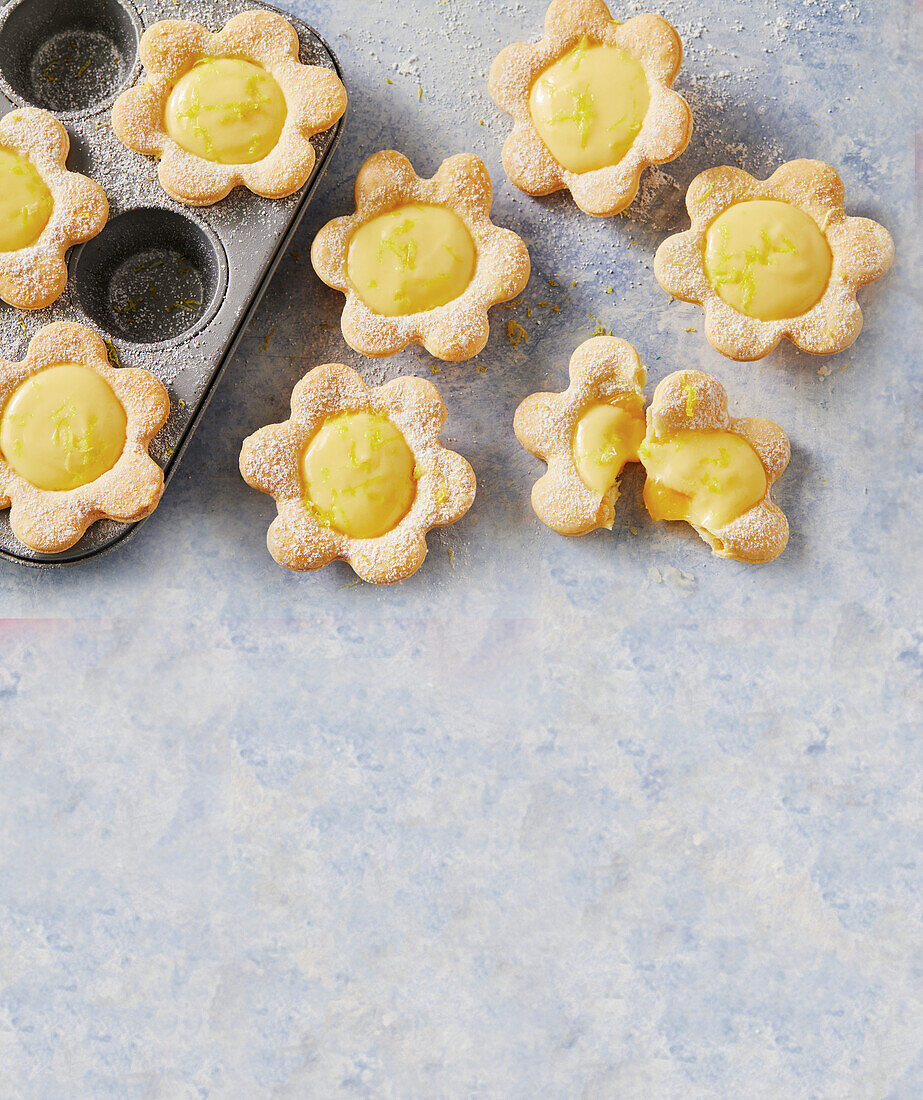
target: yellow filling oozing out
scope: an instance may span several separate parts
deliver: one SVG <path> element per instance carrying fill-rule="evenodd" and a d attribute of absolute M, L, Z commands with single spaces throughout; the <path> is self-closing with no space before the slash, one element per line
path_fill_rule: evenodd
<path fill-rule="evenodd" d="M 637 452 L 647 472 L 644 500 L 652 519 L 683 520 L 709 531 L 719 530 L 735 520 L 763 499 L 767 486 L 765 469 L 752 446 L 738 434 L 725 431 L 681 431 L 665 439 L 646 438 Z"/>
<path fill-rule="evenodd" d="M 392 316 L 422 312 L 445 304 L 461 295 L 473 277 L 476 261 L 476 249 L 468 229 L 452 210 L 439 205 L 411 204 L 378 216 L 356 230 L 349 243 L 347 262 L 348 277 L 363 300 L 376 313 Z"/>
<path fill-rule="evenodd" d="M 611 402 L 598 402 L 591 405 L 583 412 L 575 426 L 572 443 L 572 452 L 574 463 L 581 480 L 588 489 L 603 495 L 612 487 L 626 462 L 636 457 L 638 448 L 644 438 L 645 426 L 641 401 L 631 396 Z"/>
<path fill-rule="evenodd" d="M 124 448 L 126 437 L 126 415 L 123 407 L 108 383 L 95 371 L 74 363 L 64 363 L 44 369 L 21 383 L 13 392 L 0 415 L 0 453 L 15 472 L 39 489 L 54 491 L 70 490 L 95 480 L 115 465 Z"/>
<path fill-rule="evenodd" d="M 327 419 L 305 448 L 301 459 L 305 496 L 320 523 L 353 538 L 375 538 L 393 529 L 409 511 L 416 494 L 415 459 L 401 432 L 381 413 L 366 410 L 338 414 Z"/>
<path fill-rule="evenodd" d="M 739 312 L 759 320 L 770 321 L 799 316 L 812 308 L 823 295 L 830 278 L 832 257 L 828 242 L 815 221 L 802 210 L 786 202 L 774 200 L 747 200 L 728 207 L 709 225 L 704 242 L 704 266 L 709 281 L 721 298 Z"/>
<path fill-rule="evenodd" d="M 243 59 L 202 57 L 176 82 L 165 104 L 165 124 L 169 136 L 184 149 L 206 160 L 223 164 L 253 163 L 265 157 L 276 146 L 283 128 L 287 112 L 285 98 L 277 82 L 267 71 L 257 65 Z"/>
<path fill-rule="evenodd" d="M 649 87 L 642 67 L 637 60 L 618 48 L 602 45 L 589 45 L 585 36 L 581 42 L 541 73 L 532 85 L 529 101 L 529 110 L 537 132 L 556 160 L 566 169 L 575 173 L 583 173 L 618 163 L 629 150 L 642 126 L 650 101 Z"/>
<path fill-rule="evenodd" d="M 0 147 L 0 251 L 5 252 L 13 251 L 27 247 L 38 239 L 49 219 L 53 208 L 53 199 L 49 189 L 31 162 L 9 149 Z"/>

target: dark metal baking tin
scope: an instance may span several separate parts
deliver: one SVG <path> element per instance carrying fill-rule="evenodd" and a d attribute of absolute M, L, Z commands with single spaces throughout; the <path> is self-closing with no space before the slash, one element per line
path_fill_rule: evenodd
<path fill-rule="evenodd" d="M 140 13 L 129 0 L 14 0 L 0 11 L 0 116 L 16 106 L 34 105 L 53 111 L 67 128 L 72 143 L 67 167 L 85 173 L 106 188 L 111 217 L 100 235 L 70 252 L 68 289 L 49 309 L 26 313 L 0 303 L 0 351 L 7 359 L 21 358 L 32 335 L 53 319 L 84 323 L 105 338 L 122 365 L 144 367 L 163 380 L 171 393 L 171 415 L 149 448 L 169 483 L 226 367 L 314 193 L 341 134 L 346 115 L 329 130 L 312 138 L 317 158 L 312 175 L 300 192 L 283 200 L 265 200 L 239 187 L 215 206 L 195 209 L 172 201 L 157 181 L 155 161 L 123 148 L 108 126 L 108 112 L 116 95 L 139 79 L 138 42 L 144 26 L 165 18 L 194 18 L 216 31 L 236 12 L 274 6 L 249 0 L 216 0 L 175 6 L 171 0 L 146 0 Z M 93 524 L 71 549 L 56 555 L 39 554 L 20 544 L 10 532 L 8 510 L 0 511 L 0 555 L 19 564 L 46 567 L 86 561 L 119 546 L 142 525 L 103 520 Z M 342 72 L 334 53 L 319 34 L 297 17 L 281 12 L 299 32 L 302 62 Z"/>

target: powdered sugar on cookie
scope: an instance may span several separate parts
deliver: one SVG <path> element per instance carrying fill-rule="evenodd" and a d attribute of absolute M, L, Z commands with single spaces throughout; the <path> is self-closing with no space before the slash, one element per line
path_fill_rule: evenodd
<path fill-rule="evenodd" d="M 312 264 L 323 282 L 347 295 L 341 322 L 344 338 L 354 350 L 371 357 L 389 356 L 413 343 L 423 345 L 430 354 L 442 360 L 459 361 L 475 356 L 485 346 L 489 333 L 488 310 L 492 305 L 514 298 L 527 284 L 531 267 L 525 244 L 516 234 L 491 223 L 492 185 L 485 165 L 476 155 L 460 154 L 444 161 L 432 179 L 420 179 L 407 158 L 395 151 L 382 151 L 368 159 L 358 173 L 354 189 L 356 208 L 354 214 L 331 221 L 320 230 L 312 246 Z M 356 232 L 381 214 L 417 203 L 448 209 L 462 222 L 473 243 L 475 256 L 472 277 L 458 296 L 436 307 L 410 313 L 386 315 L 371 308 L 359 293 L 347 270 L 350 244 Z"/>
<path fill-rule="evenodd" d="M 739 436 L 750 445 L 765 474 L 763 495 L 727 524 L 705 527 L 688 520 L 717 556 L 755 564 L 773 560 L 786 548 L 789 535 L 788 523 L 784 514 L 771 499 L 771 488 L 786 468 L 790 459 L 790 444 L 784 431 L 772 421 L 761 418 L 733 418 L 729 416 L 727 394 L 721 383 L 711 375 L 692 370 L 675 372 L 659 382 L 647 413 L 647 434 L 638 454 L 648 470 L 648 483 L 652 477 L 649 458 L 652 447 L 663 442 L 679 448 L 687 444 L 678 442 L 692 433 L 726 432 Z M 727 466 L 728 456 L 719 454 L 716 459 L 710 456 L 698 468 L 706 476 L 717 465 Z M 709 491 L 714 493 L 718 487 L 715 483 Z"/>
<path fill-rule="evenodd" d="M 46 369 L 65 363 L 92 370 L 106 382 L 125 413 L 124 445 L 115 463 L 97 478 L 65 491 L 51 491 L 37 487 L 23 477 L 0 452 L 0 508 L 11 507 L 10 523 L 14 535 L 27 547 L 42 553 L 58 553 L 75 544 L 90 524 L 105 517 L 128 523 L 149 515 L 157 506 L 163 491 L 163 471 L 148 455 L 148 445 L 169 416 L 170 404 L 166 389 L 150 372 L 139 368 L 119 368 L 111 365 L 105 343 L 90 329 L 72 322 L 55 322 L 40 329 L 30 342 L 25 359 L 15 362 L 0 359 L 0 411 L 21 384 Z"/>
<path fill-rule="evenodd" d="M 410 576 L 421 566 L 427 551 L 425 536 L 431 528 L 455 523 L 470 507 L 475 495 L 475 475 L 465 459 L 441 446 L 438 437 L 447 416 L 445 407 L 434 385 L 418 378 L 400 377 L 380 387 L 368 387 L 354 370 L 341 364 L 325 364 L 310 371 L 296 386 L 291 397 L 291 419 L 259 430 L 243 442 L 239 470 L 249 485 L 275 498 L 278 511 L 266 537 L 270 551 L 279 564 L 297 571 L 314 571 L 338 559 L 346 560 L 361 579 L 373 583 L 392 583 Z M 383 416 L 400 434 L 414 461 L 412 503 L 396 524 L 377 537 L 352 537 L 328 521 L 307 495 L 302 477 L 302 460 L 307 446 L 332 416 L 365 412 Z"/>
<path fill-rule="evenodd" d="M 0 120 L 0 146 L 29 162 L 50 194 L 52 205 L 49 217 L 36 240 L 25 247 L 0 253 L 0 298 L 17 308 L 31 310 L 43 308 L 54 302 L 62 293 L 67 283 L 66 251 L 73 245 L 87 241 L 98 234 L 106 224 L 110 207 L 103 189 L 85 176 L 66 170 L 70 142 L 67 132 L 61 123 L 48 111 L 27 107 L 12 111 Z"/>
<path fill-rule="evenodd" d="M 856 299 L 856 290 L 885 275 L 893 260 L 893 242 L 887 231 L 873 220 L 846 216 L 844 209 L 845 188 L 835 169 L 820 161 L 796 160 L 782 165 L 764 182 L 735 167 L 716 167 L 703 172 L 692 181 L 685 197 L 692 226 L 690 230 L 667 238 L 656 252 L 654 270 L 659 283 L 671 296 L 704 306 L 706 335 L 713 347 L 734 360 L 749 361 L 763 358 L 785 337 L 812 354 L 835 354 L 854 343 L 862 328 L 862 314 Z M 763 320 L 742 311 L 725 301 L 708 277 L 705 265 L 706 235 L 715 220 L 735 204 L 767 200 L 787 204 L 811 218 L 825 238 L 831 255 L 829 280 L 815 304 L 797 316 Z"/>
<path fill-rule="evenodd" d="M 569 363 L 570 385 L 562 393 L 537 393 L 526 398 L 517 409 L 514 419 L 514 432 L 524 448 L 547 463 L 548 470 L 533 487 L 531 498 L 534 511 L 541 521 L 560 534 L 581 535 L 601 527 L 611 529 L 619 490 L 617 469 L 610 485 L 602 491 L 593 490 L 582 480 L 575 461 L 575 432 L 578 422 L 587 409 L 597 403 L 625 403 L 634 408 L 643 428 L 643 389 L 647 374 L 634 346 L 613 336 L 599 336 L 586 341 L 575 350 Z M 628 447 L 626 461 L 638 461 L 634 447 Z"/>
<path fill-rule="evenodd" d="M 343 84 L 331 69 L 299 63 L 299 38 L 292 25 L 276 13 L 253 10 L 236 15 L 215 35 L 196 22 L 168 19 L 151 25 L 141 38 L 140 56 L 145 70 L 143 81 L 123 93 L 112 108 L 113 131 L 126 146 L 138 152 L 160 157 L 158 173 L 162 186 L 175 199 L 196 206 L 211 205 L 224 197 L 239 184 L 266 198 L 281 198 L 298 190 L 308 180 L 316 160 L 310 137 L 331 127 L 346 111 L 347 97 Z M 165 106 L 176 81 L 202 58 L 233 58 L 251 62 L 275 81 L 284 98 L 285 115 L 278 138 L 266 155 L 250 163 L 219 163 L 183 148 L 166 131 Z"/>
<path fill-rule="evenodd" d="M 505 48 L 497 57 L 490 71 L 489 91 L 496 104 L 513 117 L 514 127 L 503 147 L 503 164 L 513 184 L 531 195 L 545 195 L 567 187 L 581 210 L 596 216 L 614 216 L 630 204 L 638 190 L 641 173 L 649 166 L 672 161 L 684 151 L 692 134 L 692 116 L 684 99 L 670 88 L 683 58 L 679 35 L 667 21 L 656 15 L 639 15 L 622 24 L 613 19 L 603 0 L 553 0 L 545 18 L 545 33 L 536 45 L 516 44 Z M 530 106 L 530 94 L 542 74 L 571 51 L 579 51 L 588 46 L 606 46 L 633 60 L 643 71 L 649 102 L 637 132 L 624 154 L 614 162 L 585 171 L 570 170 L 557 160 L 539 134 Z"/>

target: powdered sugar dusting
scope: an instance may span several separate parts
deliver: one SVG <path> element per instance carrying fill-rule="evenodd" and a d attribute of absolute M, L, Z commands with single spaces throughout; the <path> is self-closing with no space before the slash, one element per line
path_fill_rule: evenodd
<path fill-rule="evenodd" d="M 698 371 L 678 371 L 669 375 L 658 384 L 648 411 L 648 438 L 669 439 L 675 432 L 720 430 L 734 432 L 747 440 L 757 453 L 766 473 L 766 491 L 763 499 L 731 523 L 713 531 L 695 527 L 701 537 L 711 545 L 715 555 L 752 563 L 762 563 L 775 559 L 784 550 L 788 540 L 788 523 L 783 513 L 771 500 L 771 486 L 785 470 L 790 459 L 790 446 L 785 432 L 771 421 L 763 419 L 736 419 L 728 415 L 727 394 L 722 384 L 711 375 Z"/>
<path fill-rule="evenodd" d="M 843 207 L 844 187 L 835 169 L 819 161 L 799 160 L 780 165 L 768 180 L 761 181 L 740 170 L 720 167 L 703 172 L 691 183 L 686 200 L 693 228 L 664 241 L 655 258 L 655 272 L 662 286 L 675 297 L 701 304 L 706 310 L 706 332 L 712 345 L 729 357 L 744 361 L 757 360 L 767 354 L 786 336 L 804 350 L 817 354 L 836 353 L 851 345 L 861 331 L 861 313 L 856 301 L 856 290 L 886 273 L 893 257 L 893 243 L 888 232 L 871 220 L 846 217 Z M 704 269 L 704 240 L 708 227 L 720 212 L 734 202 L 766 198 L 791 203 L 812 217 L 826 236 L 832 255 L 832 272 L 825 291 L 815 305 L 798 317 L 765 321 L 741 313 L 723 300 L 709 282 Z"/>
<path fill-rule="evenodd" d="M 592 490 L 584 484 L 577 471 L 573 453 L 573 435 L 578 419 L 591 403 L 602 401 L 636 400 L 639 411 L 643 403 L 643 387 L 646 375 L 634 347 L 621 339 L 603 336 L 584 341 L 574 352 L 569 365 L 570 383 L 564 392 L 532 394 L 519 405 L 514 418 L 514 430 L 521 445 L 548 464 L 548 469 L 532 490 L 532 505 L 540 520 L 555 531 L 567 535 L 580 535 L 599 527 L 611 528 L 619 490 L 618 479 L 603 495 Z"/>
<path fill-rule="evenodd" d="M 0 142 L 31 162 L 52 194 L 53 204 L 49 219 L 35 243 L 18 251 L 0 253 L 0 296 L 12 305 L 25 309 L 37 309 L 51 304 L 64 290 L 68 274 L 64 261 L 66 251 L 75 244 L 90 239 L 102 230 L 108 216 L 108 202 L 101 188 L 86 177 L 69 171 L 66 167 L 69 140 L 66 130 L 51 113 L 34 108 L 21 108 L 9 112 L 0 122 Z"/>
<path fill-rule="evenodd" d="M 515 44 L 506 48 L 497 57 L 491 69 L 488 86 L 495 103 L 513 117 L 514 127 L 503 147 L 503 163 L 513 183 L 529 194 L 546 195 L 566 186 L 583 211 L 598 216 L 610 216 L 623 210 L 633 199 L 644 167 L 674 159 L 687 147 L 691 130 L 690 112 L 683 99 L 670 89 L 679 65 L 681 46 L 671 25 L 659 17 L 646 14 L 623 23 L 613 21 L 605 4 L 600 0 L 595 8 L 571 6 L 563 0 L 554 0 L 546 16 L 545 33 L 536 45 Z M 579 174 L 568 171 L 555 160 L 534 127 L 528 102 L 531 87 L 538 75 L 586 36 L 595 43 L 601 43 L 626 51 L 644 67 L 650 95 L 649 106 L 639 133 L 625 156 L 615 164 Z"/>
<path fill-rule="evenodd" d="M 337 559 L 346 559 L 361 578 L 372 583 L 391 583 L 408 577 L 422 564 L 426 554 L 425 534 L 433 527 L 454 523 L 468 510 L 475 496 L 475 476 L 463 457 L 441 447 L 438 436 L 445 420 L 445 408 L 434 385 L 416 378 L 399 378 L 380 388 L 369 388 L 355 371 L 343 364 L 327 364 L 310 371 L 296 386 L 292 396 L 290 420 L 262 429 L 244 441 L 240 460 L 241 472 L 250 485 L 275 497 L 280 512 L 270 531 L 270 548 L 279 563 L 295 570 L 315 570 Z M 299 462 L 305 446 L 329 415 L 369 408 L 385 413 L 402 434 L 416 461 L 416 491 L 412 507 L 396 527 L 376 539 L 356 539 L 320 524 L 304 498 Z"/>
<path fill-rule="evenodd" d="M 338 77 L 328 69 L 299 64 L 299 39 L 290 23 L 273 12 L 255 10 L 237 13 L 219 32 L 210 35 L 206 27 L 189 21 L 161 21 L 148 28 L 141 39 L 141 55 L 146 69 L 141 83 L 123 92 L 112 108 L 112 126 L 121 141 L 136 152 L 161 155 L 157 173 L 165 190 L 176 199 L 195 206 L 210 205 L 225 197 L 237 184 L 268 198 L 282 198 L 301 188 L 313 170 L 315 156 L 310 137 L 331 127 L 346 110 L 346 92 Z M 181 148 L 167 133 L 164 118 L 165 105 L 176 76 L 201 56 L 242 57 L 261 66 L 273 77 L 285 97 L 286 117 L 278 142 L 265 157 L 249 165 L 232 165 L 207 161 Z"/>
<path fill-rule="evenodd" d="M 57 362 L 75 362 L 101 375 L 112 389 L 126 413 L 125 445 L 115 464 L 97 479 L 66 491 L 46 491 L 30 483 L 0 457 L 0 500 L 12 505 L 11 526 L 18 539 L 39 553 L 57 553 L 73 546 L 91 522 L 106 516 L 128 521 L 141 518 L 154 510 L 163 490 L 163 473 L 147 454 L 148 445 L 169 414 L 169 400 L 165 389 L 152 374 L 138 369 L 116 370 L 109 364 L 102 341 L 90 329 L 71 323 L 54 323 L 41 329 L 30 343 L 26 357 L 17 363 L 0 359 L 0 409 L 21 382 Z"/>
<path fill-rule="evenodd" d="M 319 231 L 312 247 L 312 262 L 323 282 L 347 295 L 341 323 L 344 335 L 350 346 L 368 356 L 388 356 L 414 343 L 422 344 L 434 357 L 455 362 L 475 356 L 485 346 L 489 333 L 487 311 L 491 306 L 515 297 L 528 283 L 530 264 L 527 248 L 517 235 L 494 225 L 490 219 L 492 188 L 485 164 L 474 155 L 458 155 L 443 162 L 433 179 L 420 179 L 405 156 L 393 151 L 381 151 L 364 163 L 356 179 L 356 213 L 331 221 Z M 442 306 L 420 313 L 388 316 L 370 310 L 351 283 L 346 270 L 350 238 L 359 227 L 385 211 L 411 203 L 439 204 L 453 210 L 466 226 L 475 244 L 477 259 L 473 278 L 460 296 Z"/>

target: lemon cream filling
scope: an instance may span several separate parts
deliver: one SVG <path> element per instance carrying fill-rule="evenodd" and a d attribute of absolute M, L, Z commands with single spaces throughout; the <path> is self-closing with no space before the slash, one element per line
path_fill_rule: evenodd
<path fill-rule="evenodd" d="M 284 94 L 275 79 L 260 66 L 238 58 L 202 57 L 176 82 L 165 104 L 165 123 L 168 135 L 184 149 L 206 160 L 223 164 L 252 163 L 262 159 L 276 146 L 283 128 L 287 112 Z"/>
<path fill-rule="evenodd" d="M 775 200 L 747 200 L 729 206 L 709 225 L 704 242 L 704 265 L 708 280 L 721 298 L 739 312 L 759 320 L 770 321 L 799 316 L 813 307 L 823 295 L 830 278 L 832 257 L 828 242 L 816 222 L 802 210 L 786 202 Z"/>
<path fill-rule="evenodd" d="M 33 165 L 25 158 L 6 148 L 0 147 L 0 251 L 5 252 L 13 251 L 27 247 L 36 241 L 50 218 L 53 205 L 51 192 Z"/>
<path fill-rule="evenodd" d="M 626 462 L 636 457 L 638 448 L 644 438 L 645 424 L 640 400 L 628 397 L 612 402 L 598 402 L 591 405 L 582 413 L 575 426 L 572 443 L 572 454 L 575 467 L 581 480 L 589 490 L 602 494 L 606 493 L 614 484 Z"/>
<path fill-rule="evenodd" d="M 642 67 L 637 60 L 618 48 L 604 45 L 589 45 L 585 36 L 580 43 L 548 67 L 533 83 L 529 99 L 529 110 L 537 132 L 555 159 L 566 169 L 575 173 L 583 173 L 618 163 L 628 151 L 640 130 L 650 102 L 649 86 Z"/>
<path fill-rule="evenodd" d="M 305 448 L 302 457 L 303 486 L 307 501 L 322 524 L 353 538 L 375 538 L 393 529 L 409 511 L 416 494 L 415 459 L 401 432 L 381 413 L 364 410 L 338 414 L 327 419 Z"/>
<path fill-rule="evenodd" d="M 665 439 L 646 438 L 638 452 L 647 473 L 643 499 L 653 519 L 684 520 L 707 531 L 719 530 L 738 518 L 764 498 L 768 486 L 765 469 L 752 446 L 742 436 L 726 431 L 681 431 Z"/>
<path fill-rule="evenodd" d="M 355 231 L 350 240 L 347 259 L 347 275 L 360 296 L 373 311 L 386 315 L 404 315 L 429 310 L 445 304 L 461 295 L 473 277 L 476 261 L 476 249 L 468 229 L 452 210 L 438 205 L 410 204 L 374 218 Z"/>
<path fill-rule="evenodd" d="M 114 466 L 123 451 L 126 438 L 126 415 L 123 407 L 108 383 L 94 370 L 72 363 L 64 363 L 43 369 L 20 384 L 13 392 L 0 415 L 0 453 L 15 472 L 39 489 L 54 491 L 70 490 L 95 480 Z"/>

